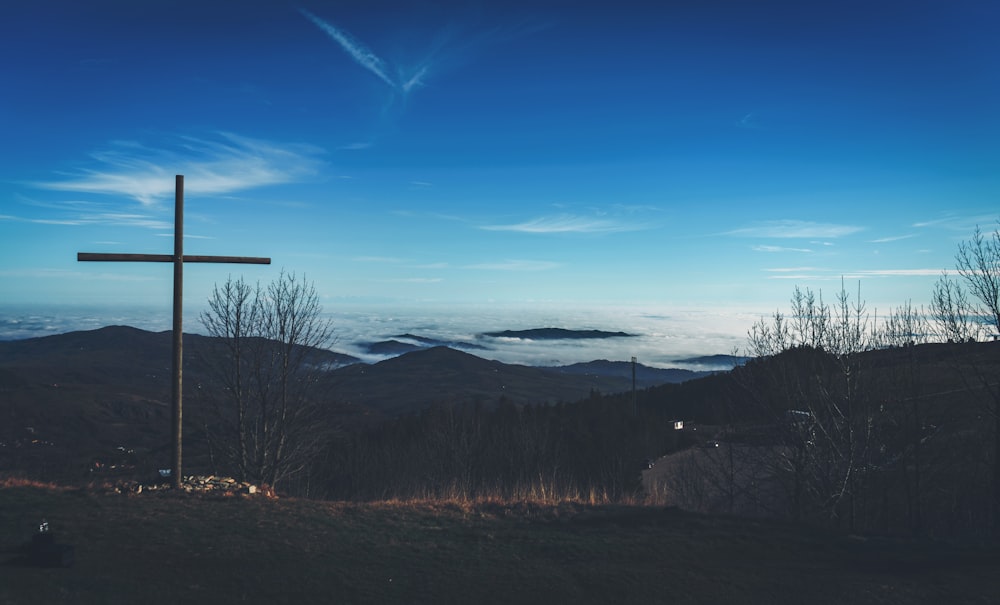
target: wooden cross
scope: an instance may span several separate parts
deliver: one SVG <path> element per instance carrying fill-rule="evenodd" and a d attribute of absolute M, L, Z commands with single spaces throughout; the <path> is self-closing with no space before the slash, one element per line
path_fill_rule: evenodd
<path fill-rule="evenodd" d="M 172 332 L 173 338 L 172 431 L 173 453 L 171 465 L 171 480 L 174 487 L 180 489 L 182 480 L 182 372 L 183 350 L 182 315 L 183 283 L 183 263 L 227 263 L 250 264 L 270 264 L 270 258 L 225 256 L 192 256 L 183 254 L 183 175 L 176 175 L 175 197 L 174 244 L 174 255 L 78 253 L 78 261 L 158 262 L 169 262 L 174 264 L 173 285 L 173 323 Z"/>

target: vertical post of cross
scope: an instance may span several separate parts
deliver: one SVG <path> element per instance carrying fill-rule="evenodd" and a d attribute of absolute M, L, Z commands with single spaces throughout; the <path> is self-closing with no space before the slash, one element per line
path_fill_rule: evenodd
<path fill-rule="evenodd" d="M 175 182 L 174 254 L 173 261 L 173 308 L 172 331 L 173 342 L 172 381 L 172 439 L 171 478 L 173 487 L 180 489 L 182 480 L 182 430 L 183 336 L 183 231 L 184 179 L 183 175 L 176 175 Z"/>

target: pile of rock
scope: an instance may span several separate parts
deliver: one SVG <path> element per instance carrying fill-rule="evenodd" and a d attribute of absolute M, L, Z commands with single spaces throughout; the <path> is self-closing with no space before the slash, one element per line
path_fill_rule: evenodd
<path fill-rule="evenodd" d="M 181 487 L 185 492 L 230 492 L 251 495 L 255 494 L 259 491 L 255 485 L 245 482 L 240 482 L 230 477 L 217 477 L 213 475 L 206 476 L 188 476 L 183 479 Z"/>
<path fill-rule="evenodd" d="M 248 495 L 262 494 L 270 495 L 268 490 L 263 490 L 251 483 L 238 481 L 230 477 L 218 477 L 213 475 L 201 476 L 184 476 L 181 485 L 181 490 L 187 493 L 225 495 L 239 494 Z M 171 483 L 144 483 L 136 481 L 120 483 L 113 489 L 118 493 L 125 493 L 140 494 L 144 492 L 160 492 L 173 489 Z"/>

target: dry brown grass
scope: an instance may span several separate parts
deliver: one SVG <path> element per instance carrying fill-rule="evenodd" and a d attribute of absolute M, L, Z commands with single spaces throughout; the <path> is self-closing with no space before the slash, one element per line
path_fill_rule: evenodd
<path fill-rule="evenodd" d="M 0 476 L 0 489 L 7 488 L 32 488 L 53 491 L 68 491 L 76 488 L 60 485 L 55 483 L 17 476 Z"/>
<path fill-rule="evenodd" d="M 633 494 L 615 498 L 608 490 L 591 489 L 586 491 L 559 486 L 552 482 L 539 480 L 528 485 L 523 485 L 512 488 L 497 488 L 489 490 L 470 490 L 454 484 L 442 489 L 434 490 L 408 497 L 387 497 L 370 503 L 385 506 L 446 506 L 461 510 L 473 510 L 484 507 L 515 507 L 526 506 L 550 508 L 571 505 L 593 507 L 614 505 L 635 506 L 656 505 L 660 502 L 645 494 Z"/>

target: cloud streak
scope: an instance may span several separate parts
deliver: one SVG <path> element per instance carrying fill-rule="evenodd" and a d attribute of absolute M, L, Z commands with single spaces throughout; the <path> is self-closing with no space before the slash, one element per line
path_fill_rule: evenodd
<path fill-rule="evenodd" d="M 880 269 L 845 271 L 837 271 L 812 267 L 797 267 L 793 268 L 774 268 L 765 270 L 772 274 L 769 279 L 820 280 L 831 280 L 844 278 L 853 279 L 887 277 L 916 277 L 941 276 L 942 268 L 889 269 Z"/>
<path fill-rule="evenodd" d="M 84 212 L 71 217 L 61 218 L 29 218 L 7 215 L 0 215 L 0 220 L 34 224 L 61 226 L 91 226 L 95 225 L 114 226 L 137 227 L 158 230 L 172 230 L 173 226 L 171 222 L 158 219 L 144 214 L 114 212 Z"/>
<path fill-rule="evenodd" d="M 490 231 L 505 231 L 536 234 L 574 233 L 611 233 L 641 230 L 648 227 L 606 219 L 600 219 L 570 215 L 560 215 L 549 217 L 541 217 L 520 223 L 489 225 L 480 227 L 480 229 Z"/>
<path fill-rule="evenodd" d="M 396 67 L 397 78 L 390 76 L 389 64 L 368 47 L 345 30 L 336 26 L 305 9 L 299 9 L 301 14 L 325 33 L 339 45 L 357 64 L 377 77 L 394 90 L 404 95 L 408 94 L 412 89 L 422 86 L 430 66 L 426 63 L 417 66 L 409 73 L 404 73 L 403 69 Z"/>
<path fill-rule="evenodd" d="M 941 276 L 943 268 L 919 268 L 917 269 L 886 269 L 862 270 L 847 274 L 848 277 L 892 277 L 923 276 Z"/>
<path fill-rule="evenodd" d="M 562 265 L 558 263 L 549 261 L 525 260 L 507 260 L 502 262 L 474 264 L 466 266 L 465 269 L 481 270 L 504 271 L 543 271 L 555 269 Z"/>
<path fill-rule="evenodd" d="M 391 87 L 397 88 L 398 84 L 388 76 L 385 62 L 359 41 L 354 38 L 348 33 L 321 19 L 312 13 L 304 9 L 299 9 L 301 14 L 318 27 L 341 46 L 344 51 L 359 65 L 375 75 Z"/>
<path fill-rule="evenodd" d="M 870 243 L 888 243 L 912 238 L 917 236 L 914 234 L 907 234 L 909 235 L 891 236 L 870 240 Z"/>
<path fill-rule="evenodd" d="M 170 199 L 174 192 L 174 174 L 184 174 L 186 192 L 206 195 L 223 194 L 265 186 L 292 182 L 317 172 L 320 162 L 316 157 L 322 150 L 308 145 L 280 145 L 221 132 L 216 140 L 185 137 L 174 140 L 159 148 L 151 148 L 132 142 L 117 141 L 109 148 L 92 154 L 96 167 L 86 169 L 60 180 L 33 183 L 37 187 L 54 190 L 125 196 L 136 200 L 145 206 L 152 206 L 161 200 Z"/>
<path fill-rule="evenodd" d="M 778 220 L 776 221 L 765 221 L 727 232 L 726 235 L 746 237 L 790 238 L 816 239 L 844 237 L 862 231 L 864 227 L 796 220 Z"/>
<path fill-rule="evenodd" d="M 439 278 L 435 277 L 431 278 L 423 277 L 412 277 L 408 278 L 403 278 L 384 280 L 389 283 L 398 283 L 421 284 L 427 284 L 440 283 L 444 281 L 443 278 Z"/>
<path fill-rule="evenodd" d="M 388 263 L 392 264 L 405 262 L 405 259 L 393 257 L 375 256 L 359 256 L 352 259 L 354 262 L 371 263 Z"/>
<path fill-rule="evenodd" d="M 778 246 L 768 245 L 758 245 L 751 248 L 755 251 L 770 253 L 792 252 L 803 253 L 812 253 L 813 250 L 806 248 L 795 248 Z"/>

